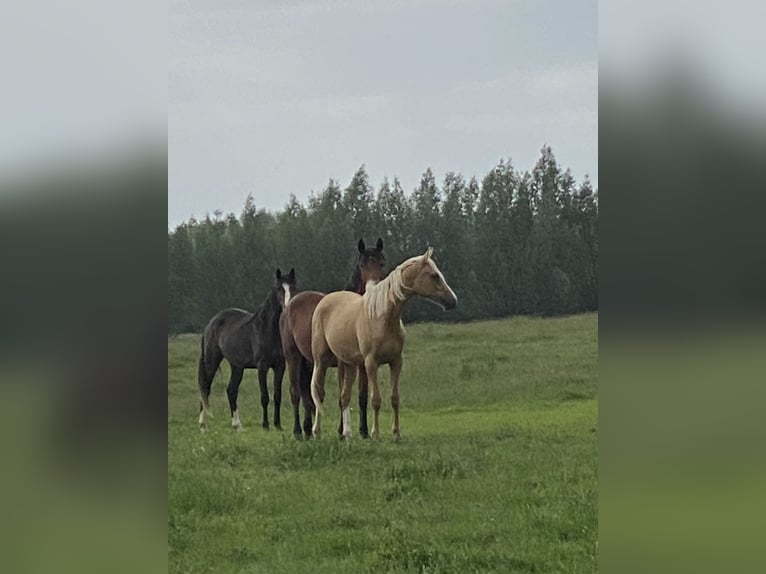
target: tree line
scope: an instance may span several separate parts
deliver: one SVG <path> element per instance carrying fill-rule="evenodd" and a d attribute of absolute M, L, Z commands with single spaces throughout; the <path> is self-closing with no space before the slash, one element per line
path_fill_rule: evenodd
<path fill-rule="evenodd" d="M 273 283 L 276 268 L 296 270 L 299 288 L 327 292 L 342 289 L 354 268 L 359 237 L 371 245 L 382 236 L 388 271 L 432 244 L 435 259 L 459 299 L 458 307 L 448 313 L 420 299 L 407 306 L 404 322 L 471 320 L 522 314 L 548 316 L 597 310 L 598 306 L 598 196 L 587 176 L 578 184 L 569 170 L 560 168 L 550 147 L 544 146 L 533 169 L 518 172 L 509 160 L 501 160 L 480 181 L 449 171 L 439 186 L 430 168 L 423 173 L 419 185 L 408 195 L 397 178 L 384 180 L 375 193 L 364 166 L 360 167 L 345 190 L 332 178 L 321 192 L 312 194 L 304 206 L 293 194 L 282 212 L 273 213 L 257 207 L 249 195 L 239 217 L 218 211 L 200 221 L 192 218 L 168 233 L 168 328 L 171 333 L 200 331 L 212 315 L 227 306 L 255 310 Z"/>

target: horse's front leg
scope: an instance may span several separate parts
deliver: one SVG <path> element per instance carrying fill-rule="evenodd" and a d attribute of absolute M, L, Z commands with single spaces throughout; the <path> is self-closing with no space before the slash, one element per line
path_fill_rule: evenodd
<path fill-rule="evenodd" d="M 359 392 L 358 397 L 360 425 L 359 429 L 361 438 L 369 438 L 369 434 L 367 417 L 368 399 L 368 378 L 363 364 L 359 369 Z"/>
<path fill-rule="evenodd" d="M 399 378 L 402 366 L 402 358 L 401 355 L 390 363 L 391 395 L 391 403 L 393 411 L 393 423 L 392 430 L 394 439 L 398 441 L 401 437 L 400 433 L 399 418 Z"/>
<path fill-rule="evenodd" d="M 345 364 L 339 360 L 337 361 L 338 385 L 339 385 L 338 404 L 341 415 L 339 422 L 338 431 L 339 436 L 343 438 L 344 429 L 343 426 L 343 414 L 342 395 L 344 386 L 345 372 Z"/>
<path fill-rule="evenodd" d="M 282 385 L 285 369 L 285 364 L 283 363 L 274 367 L 274 425 L 277 430 L 282 430 L 281 423 L 281 405 Z"/>
<path fill-rule="evenodd" d="M 269 397 L 267 383 L 268 368 L 259 368 L 258 370 L 261 402 L 263 414 L 262 428 L 269 429 L 268 413 Z"/>
<path fill-rule="evenodd" d="M 373 419 L 371 437 L 375 439 L 379 438 L 380 434 L 379 427 L 379 413 L 382 401 L 380 391 L 378 385 L 377 373 L 378 367 L 377 361 L 371 355 L 365 358 L 364 365 L 372 395 Z"/>

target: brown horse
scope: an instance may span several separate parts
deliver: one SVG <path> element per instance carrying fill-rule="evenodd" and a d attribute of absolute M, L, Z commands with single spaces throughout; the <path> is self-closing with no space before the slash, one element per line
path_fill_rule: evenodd
<path fill-rule="evenodd" d="M 446 309 L 455 308 L 457 297 L 432 259 L 432 248 L 428 247 L 424 255 L 410 258 L 394 269 L 386 279 L 368 287 L 364 296 L 347 292 L 329 293 L 317 304 L 312 320 L 312 353 L 315 361 L 311 383 L 311 392 L 317 410 L 312 432 L 316 437 L 320 435 L 326 370 L 336 358 L 345 371 L 340 400 L 342 415 L 343 439 L 351 436 L 349 405 L 352 386 L 357 368 L 364 367 L 371 386 L 373 412 L 372 437 L 379 438 L 379 414 L 381 399 L 377 377 L 378 366 L 386 364 L 390 365 L 391 401 L 394 416 L 392 429 L 395 439 L 400 439 L 399 418 L 399 377 L 402 366 L 402 353 L 404 342 L 404 330 L 401 317 L 408 301 L 415 295 L 420 295 Z"/>
<path fill-rule="evenodd" d="M 303 431 L 307 437 L 311 436 L 312 418 L 314 407 L 310 389 L 310 383 L 313 361 L 311 350 L 311 319 L 317 304 L 326 294 L 315 291 L 304 291 L 293 296 L 285 311 L 280 318 L 280 334 L 290 382 L 290 392 L 294 415 L 294 434 L 300 438 L 302 432 L 299 408 L 301 398 L 303 399 L 304 409 Z M 359 254 L 357 265 L 345 289 L 363 295 L 367 281 L 380 281 L 384 275 L 383 240 L 378 238 L 375 248 L 367 249 L 362 238 L 357 245 Z M 360 435 L 368 436 L 367 415 L 368 398 L 366 373 L 362 370 L 360 374 L 359 395 L 360 419 Z M 339 371 L 339 380 L 343 380 L 343 373 Z M 335 361 L 328 366 L 336 366 Z"/>

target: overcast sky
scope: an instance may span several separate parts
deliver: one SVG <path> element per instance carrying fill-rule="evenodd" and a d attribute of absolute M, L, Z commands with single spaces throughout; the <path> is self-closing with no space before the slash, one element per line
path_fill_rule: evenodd
<path fill-rule="evenodd" d="M 440 181 L 449 170 L 480 178 L 502 158 L 511 158 L 516 168 L 531 169 L 543 144 L 551 145 L 560 165 L 571 168 L 578 183 L 586 173 L 597 183 L 597 1 L 477 0 L 274 0 L 174 1 L 170 9 L 168 222 L 171 227 L 193 215 L 199 218 L 218 209 L 239 214 L 249 192 L 258 206 L 274 211 L 282 209 L 292 192 L 304 203 L 312 191 L 320 191 L 332 177 L 344 188 L 360 165 L 365 164 L 376 191 L 385 176 L 398 176 L 407 193 L 418 184 L 422 172 L 430 166 Z"/>

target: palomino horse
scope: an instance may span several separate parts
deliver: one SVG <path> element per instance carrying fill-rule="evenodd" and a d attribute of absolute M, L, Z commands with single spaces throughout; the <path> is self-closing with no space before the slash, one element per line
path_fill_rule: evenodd
<path fill-rule="evenodd" d="M 237 407 L 238 390 L 245 370 L 251 368 L 258 369 L 263 416 L 262 427 L 269 428 L 268 411 L 269 398 L 267 384 L 268 369 L 274 370 L 274 426 L 281 429 L 280 410 L 282 381 L 285 368 L 285 362 L 279 335 L 279 319 L 282 311 L 290 299 L 296 285 L 294 268 L 284 277 L 277 268 L 275 285 L 271 288 L 263 304 L 253 313 L 233 308 L 220 311 L 209 322 L 203 331 L 198 379 L 201 398 L 199 424 L 201 431 L 206 430 L 205 416 L 209 414 L 209 395 L 214 376 L 223 358 L 227 359 L 231 368 L 231 376 L 227 391 L 232 417 L 232 426 L 239 431 L 243 430 Z"/>
<path fill-rule="evenodd" d="M 379 365 L 389 364 L 391 383 L 391 403 L 394 415 L 392 431 L 396 440 L 400 439 L 399 418 L 399 377 L 402 366 L 402 353 L 404 342 L 404 330 L 401 317 L 408 302 L 414 295 L 420 295 L 447 310 L 456 307 L 457 298 L 432 258 L 432 248 L 428 247 L 424 255 L 410 258 L 394 269 L 387 278 L 374 285 L 369 285 L 364 296 L 347 292 L 329 293 L 316 306 L 312 321 L 312 352 L 315 361 L 311 384 L 311 393 L 316 406 L 316 415 L 312 431 L 316 437 L 320 434 L 326 370 L 335 357 L 345 370 L 340 401 L 342 412 L 343 439 L 351 436 L 349 402 L 356 369 L 363 366 L 366 370 L 372 392 L 373 419 L 371 436 L 379 438 L 379 414 L 381 399 L 377 377 Z"/>
<path fill-rule="evenodd" d="M 313 361 L 311 350 L 311 320 L 315 307 L 326 294 L 315 291 L 306 291 L 297 294 L 293 297 L 280 318 L 280 330 L 290 383 L 290 391 L 294 414 L 294 435 L 301 437 L 301 425 L 299 409 L 300 400 L 303 399 L 304 411 L 303 431 L 307 437 L 311 436 L 312 418 L 314 407 L 310 389 L 310 383 Z M 384 277 L 383 267 L 385 259 L 383 255 L 383 241 L 379 237 L 374 249 L 367 249 L 362 238 L 357 245 L 359 254 L 357 264 L 345 290 L 363 294 L 368 281 L 379 281 Z M 368 436 L 367 415 L 368 398 L 366 373 L 361 369 L 359 386 L 360 432 L 362 436 Z M 339 381 L 343 378 L 339 371 Z M 330 366 L 337 365 L 333 361 Z"/>

